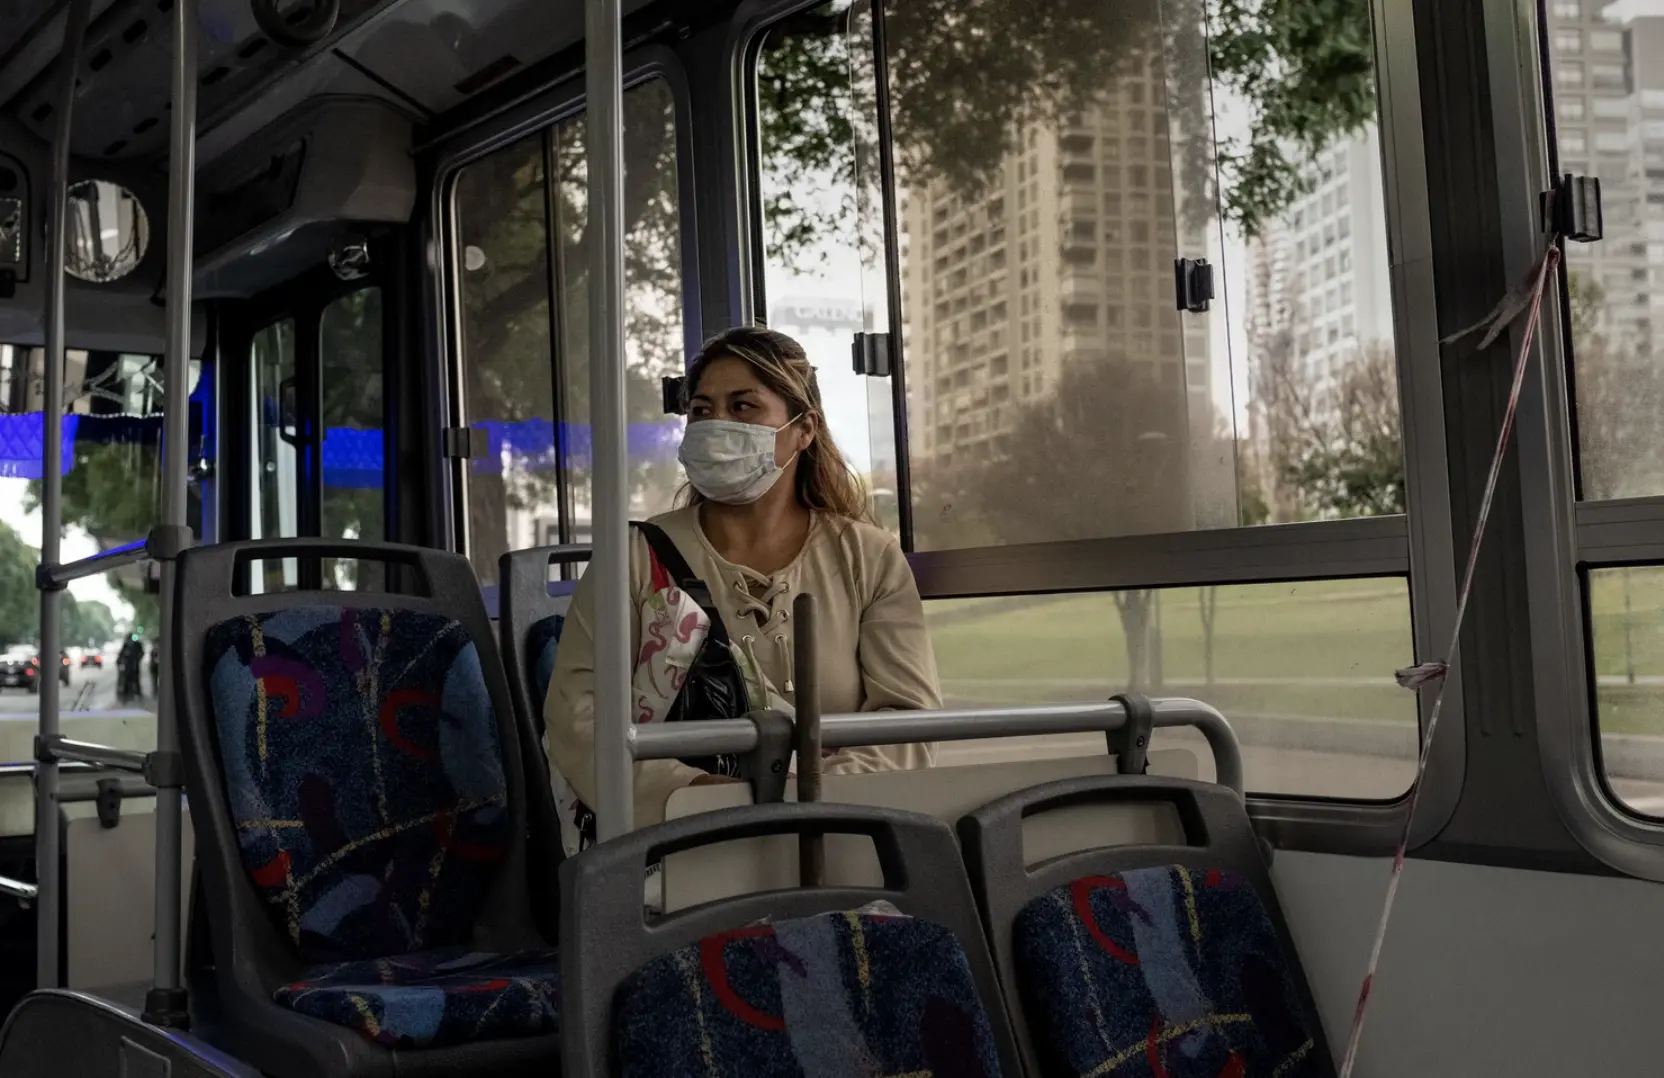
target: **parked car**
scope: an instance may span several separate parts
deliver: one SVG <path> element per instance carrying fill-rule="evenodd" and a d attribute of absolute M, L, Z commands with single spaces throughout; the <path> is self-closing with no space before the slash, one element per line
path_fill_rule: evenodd
<path fill-rule="evenodd" d="M 37 675 L 37 665 L 33 649 L 25 646 L 11 648 L 0 655 L 0 688 L 25 688 L 33 692 Z"/>

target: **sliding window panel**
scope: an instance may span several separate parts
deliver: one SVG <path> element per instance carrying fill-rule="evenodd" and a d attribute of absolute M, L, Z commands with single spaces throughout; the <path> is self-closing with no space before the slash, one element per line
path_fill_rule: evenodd
<path fill-rule="evenodd" d="M 506 551 L 539 544 L 538 523 L 558 515 L 554 476 L 556 422 L 550 322 L 550 280 L 544 135 L 522 139 L 461 169 L 454 188 L 459 301 L 461 414 L 466 425 L 485 432 L 485 454 L 464 462 L 468 555 L 483 586 L 496 584 L 499 558 Z"/>
<path fill-rule="evenodd" d="M 323 537 L 380 541 L 385 539 L 385 465 L 382 290 L 372 286 L 343 296 L 324 308 L 320 321 L 322 455 L 320 533 Z M 349 562 L 326 559 L 322 570 L 325 586 L 350 589 L 383 590 L 386 566 L 374 561 Z"/>

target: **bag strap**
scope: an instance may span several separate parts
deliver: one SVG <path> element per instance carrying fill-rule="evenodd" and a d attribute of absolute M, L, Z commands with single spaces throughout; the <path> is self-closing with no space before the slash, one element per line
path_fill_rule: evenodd
<path fill-rule="evenodd" d="M 696 576 L 672 539 L 659 526 L 645 522 L 631 522 L 630 526 L 640 531 L 657 561 L 681 590 L 695 602 L 706 616 L 710 625 L 709 638 L 726 648 L 729 638 L 708 586 Z"/>

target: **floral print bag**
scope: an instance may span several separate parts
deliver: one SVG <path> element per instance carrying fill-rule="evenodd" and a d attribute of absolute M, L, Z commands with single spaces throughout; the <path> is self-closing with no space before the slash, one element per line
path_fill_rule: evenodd
<path fill-rule="evenodd" d="M 750 711 L 752 691 L 707 585 L 694 575 L 672 540 L 655 524 L 633 523 L 647 541 L 650 555 L 650 588 L 639 610 L 639 631 L 632 683 L 632 702 L 635 723 L 686 721 L 743 716 Z M 595 843 L 595 813 L 583 803 L 558 771 L 553 776 L 565 847 L 570 856 Z M 729 753 L 718 756 L 686 759 L 681 762 L 718 775 L 739 776 L 739 759 Z"/>

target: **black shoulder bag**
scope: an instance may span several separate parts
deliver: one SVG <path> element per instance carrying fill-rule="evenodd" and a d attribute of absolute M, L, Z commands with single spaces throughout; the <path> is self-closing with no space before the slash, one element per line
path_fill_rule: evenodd
<path fill-rule="evenodd" d="M 709 631 L 694 659 L 665 721 L 671 722 L 744 717 L 750 710 L 749 695 L 743 674 L 731 650 L 729 636 L 707 585 L 695 575 L 671 538 L 658 526 L 643 522 L 631 522 L 632 527 L 640 530 L 658 562 L 674 583 L 698 605 L 709 621 Z M 741 778 L 740 758 L 732 753 L 712 756 L 680 759 L 683 764 L 717 775 Z M 595 816 L 587 806 L 579 806 L 576 819 L 585 848 L 595 842 Z"/>

